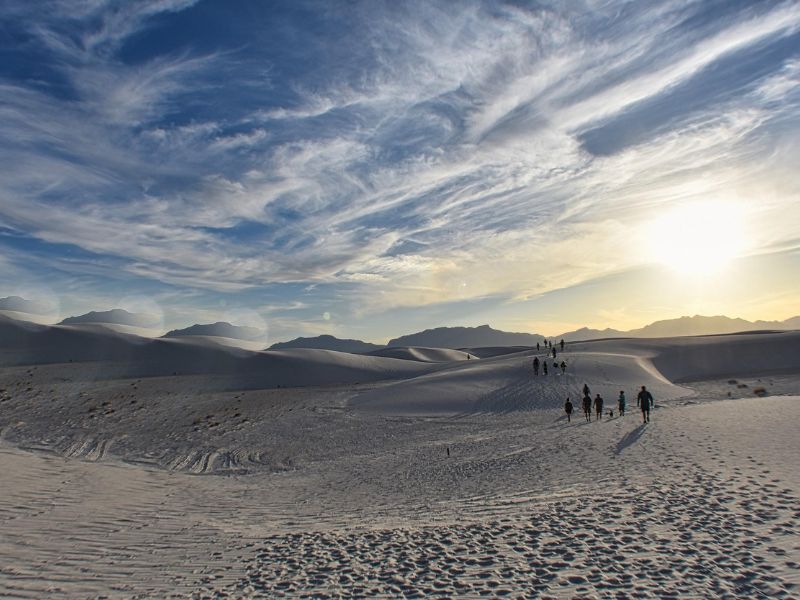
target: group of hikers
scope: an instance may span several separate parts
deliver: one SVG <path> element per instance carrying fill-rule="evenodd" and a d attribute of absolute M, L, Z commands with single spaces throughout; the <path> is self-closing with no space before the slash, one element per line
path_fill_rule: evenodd
<path fill-rule="evenodd" d="M 595 410 L 595 421 L 601 420 L 603 414 L 604 400 L 598 392 L 593 401 L 590 395 L 590 390 L 587 384 L 584 384 L 582 405 L 586 421 L 590 423 L 591 419 L 592 406 Z M 654 400 L 652 395 L 643 384 L 637 396 L 637 405 L 640 409 L 642 413 L 643 423 L 650 423 L 650 411 L 654 406 Z M 624 390 L 620 390 L 618 398 L 618 410 L 620 416 L 624 416 L 626 407 L 626 399 Z M 564 408 L 569 422 L 574 408 L 569 397 L 567 397 Z M 613 417 L 613 408 L 609 412 L 609 417 Z"/>
<path fill-rule="evenodd" d="M 534 358 L 532 363 L 534 376 L 538 376 L 541 368 L 542 374 L 546 376 L 548 375 L 548 367 L 549 355 L 552 354 L 553 363 L 552 364 L 553 372 L 557 373 L 560 368 L 562 375 L 566 372 L 567 363 L 563 360 L 559 363 L 557 360 L 557 351 L 553 342 L 545 339 L 543 342 L 544 346 L 548 351 L 547 356 L 540 361 L 538 356 Z M 563 352 L 565 345 L 563 338 L 559 344 L 562 352 Z M 536 347 L 538 353 L 540 350 L 540 343 L 537 342 Z"/>
<path fill-rule="evenodd" d="M 543 375 L 548 375 L 548 362 L 546 358 L 540 362 L 537 356 L 533 361 L 533 367 L 534 375 L 538 377 L 541 366 Z M 554 360 L 553 363 L 553 371 L 556 372 L 560 368 L 562 374 L 566 372 L 566 362 L 562 360 L 560 364 Z M 553 352 L 555 355 L 555 350 Z"/>
<path fill-rule="evenodd" d="M 541 368 L 543 375 L 547 376 L 549 357 L 552 353 L 554 373 L 560 369 L 563 375 L 567 366 L 564 360 L 558 363 L 556 345 L 551 341 L 545 339 L 543 343 L 548 354 L 541 360 L 535 355 L 532 364 L 534 376 L 538 376 Z M 583 393 L 582 406 L 586 422 L 591 422 L 592 407 L 595 409 L 595 421 L 602 420 L 604 405 L 604 400 L 598 392 L 593 400 L 586 382 L 583 387 Z M 643 423 L 650 423 L 650 411 L 654 406 L 654 400 L 652 395 L 643 384 L 637 396 L 637 405 L 642 413 Z M 620 390 L 617 402 L 619 416 L 625 416 L 626 399 L 624 390 Z M 574 407 L 569 397 L 567 397 L 564 407 L 569 423 L 571 418 Z M 565 342 L 563 338 L 558 345 L 563 353 Z M 608 417 L 613 417 L 613 408 L 608 411 Z M 536 351 L 540 352 L 540 344 L 536 343 Z"/>

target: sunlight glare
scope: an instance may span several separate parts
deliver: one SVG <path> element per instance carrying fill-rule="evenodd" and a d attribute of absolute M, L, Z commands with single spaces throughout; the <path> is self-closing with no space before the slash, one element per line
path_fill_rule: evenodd
<path fill-rule="evenodd" d="M 652 259 L 681 273 L 691 275 L 709 275 L 719 272 L 744 251 L 747 240 L 744 224 L 743 210 L 735 204 L 719 202 L 713 203 L 696 203 L 684 205 L 656 219 L 649 224 L 647 239 Z"/>

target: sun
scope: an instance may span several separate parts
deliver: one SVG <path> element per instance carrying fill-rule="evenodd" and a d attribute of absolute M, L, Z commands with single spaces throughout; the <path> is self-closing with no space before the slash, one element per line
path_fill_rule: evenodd
<path fill-rule="evenodd" d="M 715 274 L 727 267 L 732 260 L 743 253 L 747 243 L 743 212 L 736 204 L 721 202 L 706 202 L 700 203 L 684 204 L 658 217 L 650 223 L 646 230 L 646 243 L 649 248 L 652 260 L 665 265 L 678 272 L 689 275 L 698 276 Z"/>

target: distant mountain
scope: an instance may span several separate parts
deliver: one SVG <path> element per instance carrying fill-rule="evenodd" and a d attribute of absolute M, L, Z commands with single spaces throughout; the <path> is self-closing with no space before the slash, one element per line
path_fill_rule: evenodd
<path fill-rule="evenodd" d="M 696 315 L 691 317 L 685 316 L 675 319 L 657 321 L 647 326 L 629 331 L 628 335 L 635 337 L 665 337 L 721 334 L 770 329 L 787 329 L 785 322 L 773 321 L 762 321 L 752 322 L 739 318 L 731 318 L 723 315 L 713 316 L 706 316 Z"/>
<path fill-rule="evenodd" d="M 644 327 L 626 331 L 622 331 L 611 329 L 600 330 L 583 328 L 554 337 L 556 341 L 563 338 L 566 342 L 575 341 L 585 341 L 603 338 L 616 337 L 630 337 L 645 338 L 690 336 L 724 334 L 764 330 L 787 330 L 800 329 L 800 316 L 791 318 L 784 321 L 765 321 L 761 320 L 753 322 L 738 318 L 732 318 L 725 316 L 708 316 L 697 315 L 657 321 Z"/>
<path fill-rule="evenodd" d="M 305 348 L 331 350 L 352 353 L 365 353 L 385 348 L 383 346 L 352 339 L 340 339 L 330 335 L 319 335 L 321 336 L 307 338 L 301 337 L 295 339 L 287 342 L 276 343 L 270 346 L 268 349 Z"/>
<path fill-rule="evenodd" d="M 492 346 L 535 346 L 537 342 L 542 342 L 545 338 L 541 335 L 525 333 L 513 333 L 492 329 L 488 324 L 477 327 L 443 327 L 403 336 L 390 340 L 387 346 L 407 346 L 457 349 L 462 348 Z"/>
<path fill-rule="evenodd" d="M 795 330 L 800 330 L 800 316 L 796 316 L 785 320 L 782 323 L 786 329 Z"/>
<path fill-rule="evenodd" d="M 243 326 L 236 326 L 226 322 L 218 322 L 211 324 L 196 324 L 183 329 L 171 330 L 161 337 L 168 338 L 191 336 L 207 336 L 227 338 L 248 341 L 257 341 L 264 338 L 264 331 L 258 328 Z"/>
<path fill-rule="evenodd" d="M 129 312 L 123 309 L 113 309 L 106 311 L 93 311 L 79 316 L 69 317 L 61 321 L 60 324 L 65 325 L 88 324 L 104 324 L 121 325 L 140 328 L 152 328 L 160 326 L 158 320 L 151 316 Z"/>
<path fill-rule="evenodd" d="M 553 342 L 559 342 L 562 338 L 565 342 L 580 341 L 630 336 L 626 333 L 618 330 L 608 328 L 601 330 L 584 327 L 577 330 L 560 335 L 552 338 Z"/>
<path fill-rule="evenodd" d="M 10 296 L 8 297 L 0 298 L 0 311 L 10 311 L 22 313 L 43 315 L 51 311 L 49 311 L 48 307 L 40 303 L 17 296 Z"/>

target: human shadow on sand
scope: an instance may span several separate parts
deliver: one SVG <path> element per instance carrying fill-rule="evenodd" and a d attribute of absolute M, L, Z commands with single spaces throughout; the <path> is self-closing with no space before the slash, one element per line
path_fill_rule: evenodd
<path fill-rule="evenodd" d="M 637 442 L 645 429 L 645 424 L 640 424 L 639 426 L 629 432 L 617 443 L 615 451 L 617 455 L 619 454 L 628 447 Z"/>

